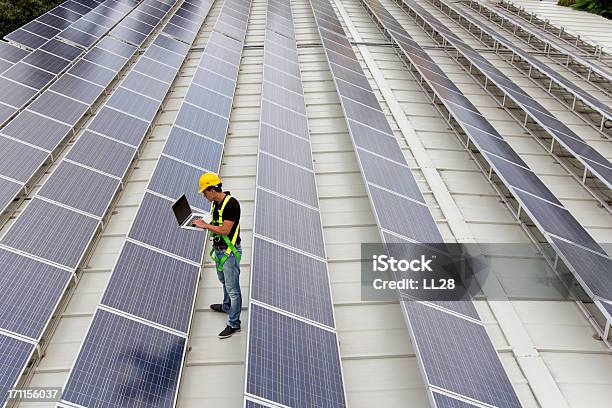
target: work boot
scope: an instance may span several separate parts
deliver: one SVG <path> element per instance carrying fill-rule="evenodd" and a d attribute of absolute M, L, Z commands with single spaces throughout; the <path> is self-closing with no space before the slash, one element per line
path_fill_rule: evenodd
<path fill-rule="evenodd" d="M 210 307 L 213 311 L 221 313 L 226 313 L 223 309 L 222 305 L 220 304 L 211 304 Z"/>
<path fill-rule="evenodd" d="M 221 339 L 229 338 L 230 337 L 235 333 L 240 331 L 241 330 L 240 327 L 236 328 L 230 327 L 232 326 L 227 325 L 225 329 L 220 333 L 219 333 L 218 337 Z"/>

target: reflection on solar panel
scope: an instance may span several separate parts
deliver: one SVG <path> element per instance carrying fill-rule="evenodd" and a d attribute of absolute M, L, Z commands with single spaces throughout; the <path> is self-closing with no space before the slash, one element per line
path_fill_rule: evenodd
<path fill-rule="evenodd" d="M 423 198 L 419 193 L 413 175 L 401 166 L 407 166 L 391 128 L 363 72 L 333 8 L 328 0 L 310 0 L 318 29 L 345 115 L 356 153 L 382 237 L 383 242 L 415 242 L 430 243 L 443 242 L 435 222 Z M 496 406 L 513 407 L 521 406 L 496 352 L 479 320 L 471 302 L 452 302 L 461 304 L 452 315 L 448 309 L 451 305 L 423 303 L 405 300 L 402 303 L 404 314 L 409 325 L 414 329 L 409 331 L 430 392 L 433 386 Z M 454 359 L 452 369 L 440 371 L 437 366 L 446 363 L 439 358 L 428 334 L 440 323 L 430 318 L 433 313 L 455 328 L 444 335 L 453 345 L 455 352 L 449 355 Z M 363 145 L 369 135 L 387 141 L 384 148 L 397 163 L 381 158 L 376 166 L 367 161 L 368 147 L 373 144 Z M 382 189 L 373 180 L 381 182 L 380 172 L 391 173 L 403 170 L 404 177 Z M 474 330 L 478 328 L 481 346 L 475 356 L 469 343 L 461 340 Z M 471 374 L 480 362 L 487 362 L 489 376 L 481 378 L 476 382 Z M 384 24 L 399 26 L 387 12 L 384 18 Z M 376 1 L 369 1 L 367 5 L 378 12 L 383 7 Z M 466 372 L 465 378 L 455 375 L 456 372 Z M 343 55 L 343 59 L 338 59 L 337 55 Z M 482 390 L 491 390 L 487 394 Z M 343 81 L 348 82 L 348 88 Z"/>
<path fill-rule="evenodd" d="M 576 275 L 586 291 L 594 300 L 599 301 L 595 293 L 602 293 L 601 288 L 587 286 L 589 275 L 598 274 L 601 281 L 610 281 L 607 270 L 589 270 L 578 259 L 564 255 L 561 247 L 555 245 L 554 239 L 559 237 L 594 251 L 604 257 L 608 257 L 607 253 L 589 234 L 543 183 L 507 144 L 501 153 L 492 145 L 486 149 L 479 144 L 483 134 L 488 134 L 491 138 L 504 139 L 484 117 L 479 114 L 477 109 L 446 76 L 440 68 L 419 46 L 384 7 L 376 0 L 363 0 L 374 19 L 382 25 L 390 39 L 397 44 L 398 48 L 418 72 L 423 75 L 422 85 L 433 90 L 429 93 L 438 96 L 445 109 L 456 121 L 460 127 L 458 131 L 466 134 L 469 139 L 481 152 L 483 157 L 514 196 L 519 205 L 518 216 L 523 209 L 531 218 L 547 240 L 552 244 L 571 271 Z M 412 0 L 402 0 L 406 5 L 431 21 L 431 25 L 438 25 L 430 15 Z M 598 297 L 604 300 L 612 300 L 612 291 L 608 291 Z M 445 88 L 453 92 L 441 93 L 441 81 L 446 84 Z M 498 156 L 506 155 L 509 159 L 501 160 Z M 428 73 L 435 73 L 436 77 L 431 77 Z M 466 115 L 470 110 L 474 114 Z M 460 45 L 465 49 L 468 45 Z M 416 58 L 415 53 L 422 56 Z"/>
<path fill-rule="evenodd" d="M 530 118 L 546 131 L 549 136 L 577 159 L 608 188 L 612 188 L 612 164 L 600 153 L 590 146 L 566 125 L 555 117 L 551 112 L 526 93 L 509 78 L 480 55 L 437 19 L 415 2 L 411 0 L 402 2 L 412 10 L 417 18 L 424 21 L 429 27 L 440 35 L 446 43 L 455 46 L 456 50 L 466 58 L 470 69 L 478 70 L 507 97 L 521 107 L 525 114 L 525 121 Z M 587 94 L 588 98 L 602 115 L 601 127 L 606 116 L 612 118 L 612 109 Z M 583 91 L 542 63 L 538 62 L 545 72 L 552 72 L 552 76 L 557 77 L 565 83 L 572 84 L 570 88 L 576 94 L 585 95 Z M 514 49 L 510 42 L 504 39 L 492 30 L 487 30 L 502 43 Z M 527 53 L 517 49 L 517 53 L 529 61 L 537 61 Z M 591 165 L 592 162 L 598 163 L 609 171 L 604 173 L 599 171 L 598 167 Z"/>
<path fill-rule="evenodd" d="M 19 250 L 19 257 L 6 255 L 6 265 L 12 266 L 6 273 L 19 274 L 20 278 L 15 280 L 19 285 L 0 279 L 0 290 L 3 294 L 2 302 L 12 300 L 11 307 L 2 308 L 0 316 L 0 328 L 7 328 L 31 337 L 37 340 L 45 329 L 63 294 L 68 280 L 76 271 L 113 200 L 144 136 L 151 122 L 128 117 L 138 121 L 136 125 L 119 130 L 116 126 L 123 126 L 129 122 L 119 120 L 105 126 L 100 119 L 109 118 L 108 112 L 121 114 L 105 105 L 84 132 L 82 138 L 77 139 L 68 155 L 58 165 L 35 196 L 11 226 L 0 242 L 8 254 Z M 25 162 L 19 173 L 12 169 L 11 175 L 25 181 L 49 152 L 6 138 L 0 138 L 0 142 L 17 144 L 24 154 L 16 154 L 17 150 L 11 148 L 11 154 Z M 112 59 L 108 64 L 113 68 L 103 68 L 115 75 L 137 49 L 115 39 L 108 38 L 100 42 L 98 58 L 108 52 Z M 44 110 L 44 114 L 55 115 L 57 106 L 48 103 L 32 106 L 31 117 L 47 118 L 33 112 Z M 129 145 L 120 139 L 126 130 L 133 132 L 131 141 L 135 144 Z M 152 42 L 170 44 L 178 41 L 161 34 L 165 39 Z M 51 148 L 46 141 L 28 139 L 28 143 L 41 145 Z M 23 308 L 29 308 L 29 319 L 23 320 Z M 15 138 L 27 136 L 12 131 L 10 125 L 7 127 Z M 155 112 L 161 106 L 163 95 L 156 101 Z M 125 81 L 138 73 L 133 70 L 125 77 Z M 0 354 L 0 365 L 4 364 L 7 356 Z M 24 285 L 32 284 L 36 289 L 25 290 Z M 26 159 L 36 162 L 30 169 Z M 171 84 L 165 84 L 164 96 L 168 91 Z M 132 99 L 133 104 L 140 104 L 140 99 Z M 185 59 L 187 50 L 185 49 L 180 59 Z M 117 92 L 125 90 L 120 83 Z M 122 60 L 121 66 L 116 62 L 118 57 Z M 174 75 L 178 74 L 178 65 L 174 70 Z M 173 4 L 174 0 L 167 0 L 167 4 Z M 103 58 L 96 63 L 104 64 Z"/>
<path fill-rule="evenodd" d="M 180 375 L 180 371 L 186 348 L 186 338 L 133 320 L 102 309 L 97 309 L 87 336 L 84 341 L 63 393 L 63 400 L 84 406 L 119 406 L 173 407 Z"/>
<path fill-rule="evenodd" d="M 286 406 L 312 406 L 345 407 L 346 403 L 323 239 L 321 220 L 311 154 L 308 125 L 299 69 L 290 69 L 299 65 L 290 3 L 277 0 L 268 0 L 267 9 L 258 158 L 255 204 L 255 219 L 251 269 L 251 283 L 245 405 L 255 406 L 248 398 L 259 398 Z M 278 224 L 279 216 L 286 221 Z M 283 77 L 275 72 L 286 72 Z"/>
<path fill-rule="evenodd" d="M 182 136 L 187 134 L 175 125 L 172 130 L 162 156 L 156 167 L 128 235 L 128 240 L 120 254 L 83 347 L 70 374 L 63 396 L 66 402 L 87 405 L 94 400 L 105 405 L 128 405 L 141 403 L 145 395 L 152 393 L 158 397 L 146 401 L 147 406 L 172 407 L 175 403 L 185 344 L 193 310 L 203 252 L 205 232 L 179 228 L 171 208 L 172 202 L 186 191 L 195 191 L 195 183 L 202 170 L 200 159 L 205 157 L 208 163 L 217 163 L 210 170 L 218 171 L 222 144 L 192 133 L 187 135 L 201 139 L 201 151 L 196 152 L 193 144 L 187 152 Z M 189 49 L 190 43 L 184 43 L 184 36 L 170 37 L 173 33 L 164 29 L 142 56 L 152 62 L 145 73 L 137 64 L 118 88 L 127 90 L 136 87 L 143 74 L 158 80 L 155 84 L 164 89 L 141 99 L 160 104 Z M 209 0 L 191 0 L 181 4 L 177 11 L 189 9 L 190 26 L 198 31 L 213 3 Z M 132 363 L 124 364 L 125 358 L 117 360 L 117 350 L 126 350 L 126 354 L 145 361 L 145 366 L 136 375 L 143 378 L 136 381 Z M 118 335 L 111 348 L 105 345 L 104 334 L 99 328 L 115 325 Z M 143 334 L 135 343 L 133 335 L 121 335 L 127 325 Z M 192 196 L 192 205 L 208 209 L 210 205 L 198 197 Z M 227 0 L 221 13 L 230 5 L 248 5 L 240 0 Z M 117 385 L 103 390 L 97 385 L 101 382 Z M 130 143 L 140 143 L 144 133 L 135 140 L 121 140 Z M 110 130 L 116 135 L 123 131 L 120 126 Z M 215 31 L 209 40 L 209 44 L 215 43 Z M 92 355 L 100 358 L 91 364 Z M 150 219 L 157 219 L 154 229 Z M 130 378 L 130 384 L 124 384 L 125 378 Z M 126 393 L 120 393 L 117 389 L 127 389 Z M 99 373 L 94 377 L 87 374 L 92 372 Z M 248 19 L 248 8 L 243 20 Z M 202 60 L 208 57 L 205 50 Z M 167 77 L 169 69 L 173 77 Z M 190 87 L 198 89 L 193 82 Z M 197 166 L 189 165 L 193 160 Z M 99 139 L 96 143 L 106 143 Z"/>

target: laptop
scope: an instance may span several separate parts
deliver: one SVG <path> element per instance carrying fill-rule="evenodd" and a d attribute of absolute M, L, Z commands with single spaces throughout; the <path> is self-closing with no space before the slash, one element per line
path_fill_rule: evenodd
<path fill-rule="evenodd" d="M 179 225 L 181 228 L 197 230 L 203 231 L 198 227 L 193 226 L 193 221 L 200 218 L 209 223 L 211 219 L 210 212 L 200 213 L 194 213 L 185 195 L 183 195 L 172 205 L 172 209 Z"/>

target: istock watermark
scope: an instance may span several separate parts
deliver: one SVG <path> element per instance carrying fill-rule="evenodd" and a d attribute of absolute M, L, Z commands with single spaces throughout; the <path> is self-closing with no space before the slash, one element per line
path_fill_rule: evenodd
<path fill-rule="evenodd" d="M 561 300 L 578 298 L 582 296 L 579 286 L 567 271 L 557 270 L 548 262 L 541 251 L 530 245 L 516 244 L 445 244 L 394 243 L 390 244 L 361 244 L 361 296 L 363 301 L 385 301 L 410 300 L 435 301 L 466 301 L 475 298 L 491 300 L 504 300 L 515 297 L 543 300 Z"/>

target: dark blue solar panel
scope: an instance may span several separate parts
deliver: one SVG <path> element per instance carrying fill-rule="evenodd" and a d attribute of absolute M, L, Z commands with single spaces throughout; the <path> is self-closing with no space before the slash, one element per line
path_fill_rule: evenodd
<path fill-rule="evenodd" d="M 4 390 L 9 389 L 13 389 L 22 373 L 34 350 L 34 345 L 0 334 L 0 389 Z M 3 407 L 8 395 L 4 392 L 0 394 L 0 405 Z"/>
<path fill-rule="evenodd" d="M 249 315 L 249 343 L 248 366 L 246 382 L 246 392 L 265 399 L 291 407 L 346 407 L 344 394 L 337 340 L 334 333 L 261 307 L 252 303 Z"/>
<path fill-rule="evenodd" d="M 160 105 L 160 102 L 150 98 L 145 97 L 127 89 L 122 87 L 118 87 L 108 101 L 107 105 L 115 108 L 120 111 L 124 112 L 142 119 L 148 122 L 152 121 Z"/>
<path fill-rule="evenodd" d="M 160 64 L 156 61 L 148 58 L 142 57 L 136 64 L 133 69 L 136 71 L 140 72 L 164 82 L 168 83 L 168 84 L 172 83 L 174 79 L 177 74 L 177 70 L 173 68 Z"/>
<path fill-rule="evenodd" d="M 168 408 L 173 407 L 175 395 L 179 380 L 180 370 L 185 350 L 186 339 L 102 310 L 98 309 L 83 344 L 61 398 L 65 401 L 85 406 Z"/>
<path fill-rule="evenodd" d="M 179 227 L 171 207 L 173 202 L 146 192 L 145 194 L 132 227 L 128 235 L 131 238 L 152 246 L 195 262 L 201 262 L 205 236 L 204 231 L 183 229 Z"/>
<path fill-rule="evenodd" d="M 263 124 L 260 125 L 259 145 L 260 151 L 266 152 L 286 160 L 307 168 L 312 169 L 312 159 L 309 141 L 303 139 Z"/>
<path fill-rule="evenodd" d="M 198 69 L 194 75 L 192 82 L 207 88 L 214 90 L 227 96 L 232 97 L 234 93 L 235 85 L 234 81 L 223 76 L 217 74 L 208 70 Z"/>
<path fill-rule="evenodd" d="M 197 134 L 208 137 L 221 142 L 224 142 L 228 123 L 228 119 L 219 116 L 187 104 L 183 104 L 175 122 L 179 126 L 183 127 Z"/>
<path fill-rule="evenodd" d="M 199 267 L 181 261 L 132 243 L 126 242 L 115 267 L 101 303 L 157 323 L 186 333 L 189 325 L 199 272 Z"/>
<path fill-rule="evenodd" d="M 325 257 L 321 228 L 312 228 L 312 226 L 321 224 L 319 211 L 304 206 L 260 189 L 257 189 L 257 201 L 255 221 L 256 220 L 255 230 L 260 234 L 278 242 L 280 242 L 323 258 Z M 283 214 L 283 222 L 279 223 L 277 218 L 266 216 L 266 214 Z M 311 231 L 311 234 L 304 234 L 304 231 Z"/>
<path fill-rule="evenodd" d="M 173 127 L 168 137 L 164 148 L 163 153 L 202 168 L 216 171 L 219 167 L 223 148 L 222 144 L 213 141 L 176 127 Z"/>
<path fill-rule="evenodd" d="M 28 108 L 28 109 L 72 126 L 76 124 L 83 116 L 89 108 L 88 105 L 68 98 L 62 95 L 50 91 L 46 91 L 33 102 Z"/>
<path fill-rule="evenodd" d="M 56 56 L 44 51 L 40 50 L 36 50 L 29 55 L 23 59 L 24 62 L 53 73 L 58 74 L 65 68 L 67 67 L 70 62 L 62 58 Z"/>
<path fill-rule="evenodd" d="M 5 245 L 62 265 L 75 269 L 98 227 L 99 221 L 68 209 L 34 198 L 23 211 L 0 242 Z"/>
<path fill-rule="evenodd" d="M 135 155 L 136 149 L 134 148 L 96 134 L 86 131 L 80 137 L 70 150 L 66 158 L 112 175 L 123 178 L 124 175 Z"/>
<path fill-rule="evenodd" d="M 43 332 L 47 323 L 54 311 L 58 301 L 63 293 L 72 276 L 70 272 L 43 263 L 5 250 L 0 248 L 0 265 L 2 265 L 2 274 L 0 274 L 0 292 L 4 295 L 0 296 L 0 328 L 32 338 L 39 339 Z"/>
<path fill-rule="evenodd" d="M 585 282 L 586 286 L 592 290 L 594 294 L 603 298 L 612 300 L 612 281 L 609 274 L 612 270 L 612 260 L 608 257 L 590 252 L 575 245 L 556 238 L 552 237 L 552 242 L 560 251 L 565 262 L 576 271 L 580 278 Z"/>
<path fill-rule="evenodd" d="M 46 152 L 40 150 L 16 141 L 0 136 L 0 174 L 13 179 L 26 183 L 43 163 L 47 160 L 48 156 Z"/>
<path fill-rule="evenodd" d="M 115 39 L 111 37 L 104 37 L 96 46 L 128 59 L 132 57 L 136 51 L 136 48 L 119 40 Z"/>
<path fill-rule="evenodd" d="M 82 57 L 86 60 L 93 62 L 97 64 L 115 71 L 119 71 L 127 63 L 127 59 L 117 55 L 100 47 L 94 47 L 87 53 Z"/>
<path fill-rule="evenodd" d="M 53 84 L 50 89 L 61 94 L 78 100 L 89 105 L 93 104 L 104 91 L 103 87 L 95 85 L 91 83 L 69 74 L 66 74 Z"/>
<path fill-rule="evenodd" d="M 149 127 L 149 123 L 145 121 L 125 114 L 116 110 L 105 107 L 94 117 L 94 120 L 89 124 L 89 129 L 134 146 L 139 146 Z"/>
<path fill-rule="evenodd" d="M 5 36 L 4 38 L 11 41 L 24 45 L 29 48 L 34 49 L 38 48 L 45 43 L 47 39 L 26 31 L 20 28 Z"/>
<path fill-rule="evenodd" d="M 17 108 L 21 107 L 34 96 L 37 92 L 36 90 L 29 88 L 24 85 L 16 83 L 5 78 L 0 78 L 0 89 L 3 89 L 0 93 L 0 101 L 6 104 Z"/>
<path fill-rule="evenodd" d="M 43 185 L 38 195 L 99 217 L 104 215 L 119 187 L 120 181 L 116 179 L 72 163 L 63 161 L 53 172 L 49 178 Z"/>
<path fill-rule="evenodd" d="M 78 30 L 72 27 L 68 27 L 59 34 L 57 38 L 62 38 L 72 43 L 80 46 L 86 49 L 90 47 L 97 41 L 97 37 Z"/>
<path fill-rule="evenodd" d="M 81 60 L 73 66 L 68 72 L 74 75 L 95 83 L 105 88 L 115 77 L 116 73 L 112 70 L 99 66 L 85 60 Z"/>
<path fill-rule="evenodd" d="M 40 147 L 47 150 L 52 151 L 62 142 L 67 135 L 71 133 L 71 125 L 63 124 L 28 110 L 24 110 L 18 115 L 3 129 L 2 133 L 17 139 Z M 38 105 L 40 110 L 45 110 L 54 107 L 47 105 L 48 99 L 44 98 L 44 105 Z"/>
<path fill-rule="evenodd" d="M 372 201 L 379 220 L 380 227 L 391 231 L 418 242 L 427 243 L 433 243 L 444 242 L 436 225 L 432 220 L 432 216 L 427 206 L 396 195 L 376 187 L 369 186 Z M 422 222 L 418 223 L 414 220 L 428 220 L 428 222 Z"/>
<path fill-rule="evenodd" d="M 133 71 L 123 80 L 122 87 L 132 90 L 149 97 L 161 102 L 164 98 L 170 87 L 170 85 L 140 73 Z"/>
<path fill-rule="evenodd" d="M 22 185 L 2 178 L 0 178 L 0 215 L 7 208 L 16 197 L 22 189 L 23 187 Z"/>
<path fill-rule="evenodd" d="M 572 217 L 570 212 L 567 209 L 554 205 L 528 194 L 515 190 L 514 192 L 519 200 L 523 203 L 524 207 L 544 230 L 552 234 L 559 236 L 596 251 L 603 251 L 600 247 L 576 219 Z"/>
<path fill-rule="evenodd" d="M 333 310 L 327 271 L 327 265 L 323 262 L 256 237 L 253 243 L 253 259 L 251 285 L 251 298 L 334 328 Z"/>
<path fill-rule="evenodd" d="M 5 42 L 0 41 L 0 58 L 1 58 L 12 63 L 16 63 L 18 62 L 29 54 L 28 51 Z"/>
<path fill-rule="evenodd" d="M 2 74 L 4 77 L 38 90 L 39 90 L 45 86 L 54 79 L 54 75 L 50 73 L 26 64 L 22 62 L 19 62 Z"/>
<path fill-rule="evenodd" d="M 197 181 L 203 172 L 202 170 L 166 157 L 162 156 L 159 160 L 155 171 L 149 183 L 148 189 L 163 195 L 172 199 L 177 199 L 185 193 L 191 206 L 195 208 L 206 209 L 209 207 L 209 203 L 203 196 L 203 194 L 199 193 Z"/>
<path fill-rule="evenodd" d="M 413 301 L 401 302 L 410 317 L 410 324 L 429 383 L 447 390 L 496 406 L 502 403 L 509 408 L 520 408 L 521 405 L 483 325 L 463 319 Z"/>
<path fill-rule="evenodd" d="M 296 200 L 314 207 L 318 207 L 317 192 L 314 177 L 314 173 L 268 155 L 264 153 L 260 153 L 258 162 L 257 173 L 257 181 L 259 186 Z"/>

